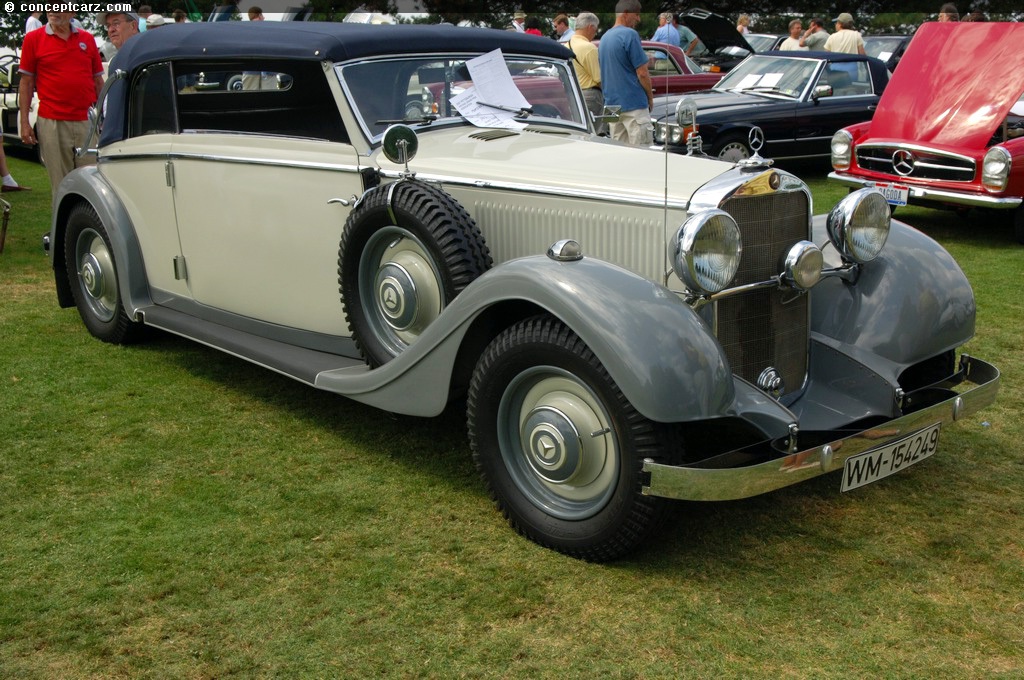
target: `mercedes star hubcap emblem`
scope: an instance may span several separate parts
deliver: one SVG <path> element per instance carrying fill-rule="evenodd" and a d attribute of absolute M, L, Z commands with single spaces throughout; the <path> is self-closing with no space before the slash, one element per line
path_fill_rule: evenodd
<path fill-rule="evenodd" d="M 893 153 L 892 162 L 895 172 L 901 176 L 908 176 L 913 172 L 915 165 L 915 160 L 914 154 L 907 150 L 901 149 Z"/>

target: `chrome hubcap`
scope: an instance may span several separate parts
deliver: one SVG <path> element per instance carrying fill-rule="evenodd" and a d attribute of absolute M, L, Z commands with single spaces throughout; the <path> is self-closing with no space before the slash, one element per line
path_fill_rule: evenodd
<path fill-rule="evenodd" d="M 566 415 L 551 407 L 541 407 L 533 410 L 524 422 L 521 434 L 528 461 L 536 473 L 542 478 L 550 482 L 561 483 L 571 480 L 578 470 L 581 459 L 581 448 L 580 436 L 572 422 Z"/>

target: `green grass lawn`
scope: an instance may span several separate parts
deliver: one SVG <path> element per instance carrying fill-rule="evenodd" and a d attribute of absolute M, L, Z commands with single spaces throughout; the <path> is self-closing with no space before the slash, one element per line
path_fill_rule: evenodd
<path fill-rule="evenodd" d="M 0 678 L 140 677 L 623 677 L 1021 677 L 1024 673 L 1024 457 L 1021 452 L 1024 363 L 1021 279 L 1024 251 L 998 216 L 907 208 L 896 215 L 944 243 L 972 279 L 978 301 L 977 337 L 966 348 L 1004 371 L 1000 400 L 987 410 L 942 431 L 939 453 L 911 469 L 858 491 L 840 495 L 838 474 L 745 501 L 711 504 L 679 503 L 669 526 L 635 557 L 603 566 L 556 555 L 514 534 L 495 510 L 474 472 L 459 408 L 429 420 L 394 416 L 305 386 L 197 344 L 162 335 L 141 346 L 116 347 L 91 339 L 74 310 L 59 310 L 39 237 L 49 228 L 50 195 L 43 169 L 27 160 L 10 159 L 15 176 L 35 191 L 5 195 L 13 204 L 7 243 L 0 264 Z M 820 164 L 795 169 L 812 184 L 818 213 L 847 192 L 827 184 Z"/>

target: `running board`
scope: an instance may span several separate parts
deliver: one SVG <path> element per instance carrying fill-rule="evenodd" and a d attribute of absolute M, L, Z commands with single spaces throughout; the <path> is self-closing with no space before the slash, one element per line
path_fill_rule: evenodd
<path fill-rule="evenodd" d="M 362 360 L 300 347 L 269 339 L 205 320 L 161 306 L 152 305 L 139 310 L 146 324 L 189 339 L 251 362 L 315 387 L 317 375 L 325 371 L 361 369 L 368 372 L 368 368 Z"/>

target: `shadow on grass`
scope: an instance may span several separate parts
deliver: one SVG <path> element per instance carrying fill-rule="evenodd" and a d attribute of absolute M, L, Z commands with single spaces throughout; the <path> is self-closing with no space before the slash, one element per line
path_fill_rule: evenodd
<path fill-rule="evenodd" d="M 440 487 L 457 493 L 473 488 L 482 498 L 487 494 L 472 464 L 465 428 L 464 400 L 454 400 L 439 417 L 427 418 L 395 415 L 334 394 L 323 392 L 249 363 L 173 335 L 156 331 L 148 342 L 135 348 L 142 354 L 159 353 L 163 361 L 176 364 L 190 374 L 260 402 L 314 428 L 328 431 L 358 447 L 366 448 L 417 475 L 427 475 Z M 713 503 L 674 502 L 668 520 L 634 556 L 614 563 L 617 567 L 679 573 L 742 560 L 751 546 L 773 536 L 783 539 L 804 532 L 808 509 L 817 506 L 816 514 L 836 514 L 839 476 L 831 475 L 771 494 L 741 501 Z M 428 443 L 412 452 L 404 443 L 411 439 Z M 382 437 L 382 430 L 403 433 L 401 438 Z M 817 559 L 809 550 L 808 559 Z"/>

